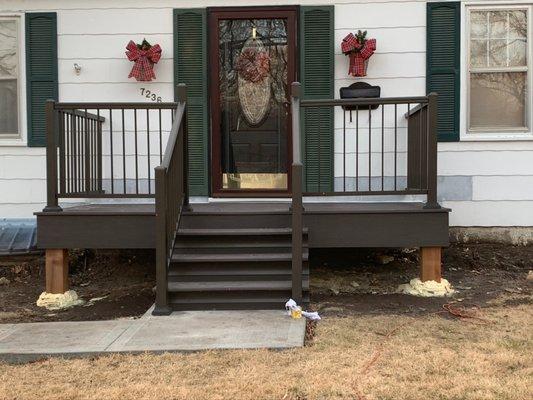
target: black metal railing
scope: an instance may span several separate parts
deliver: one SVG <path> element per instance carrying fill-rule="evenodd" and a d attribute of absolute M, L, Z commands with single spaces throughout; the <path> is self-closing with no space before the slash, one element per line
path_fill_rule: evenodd
<path fill-rule="evenodd" d="M 427 195 L 427 206 L 436 207 L 437 140 L 436 133 L 437 95 L 431 94 L 427 96 L 388 98 L 362 98 L 348 99 L 298 100 L 294 106 L 305 109 L 305 115 L 318 118 L 316 126 L 321 127 L 320 116 L 325 114 L 324 109 L 332 108 L 335 121 L 333 152 L 335 170 L 331 177 L 331 166 L 312 165 L 312 171 L 305 171 L 309 166 L 304 164 L 303 196 L 360 195 Z M 319 160 L 331 156 L 332 148 L 329 146 L 322 150 L 319 145 L 312 157 Z M 323 184 L 324 176 L 330 174 L 331 188 L 325 189 Z M 314 138 L 309 140 L 320 143 L 321 139 Z M 296 130 L 300 132 L 298 117 Z M 293 87 L 300 85 L 296 82 Z"/>
<path fill-rule="evenodd" d="M 58 202 L 59 198 L 133 198 L 137 197 L 150 198 L 155 196 L 154 168 L 162 162 L 164 150 L 178 103 L 59 103 L 50 100 L 46 102 L 47 125 L 47 210 L 59 210 Z"/>
<path fill-rule="evenodd" d="M 164 315 L 169 313 L 167 287 L 167 275 L 175 239 L 179 224 L 182 210 L 188 207 L 188 158 L 187 154 L 188 142 L 186 94 L 186 85 L 177 85 L 178 105 L 167 145 L 160 165 L 155 168 L 155 190 L 156 196 L 155 200 L 156 222 L 156 273 L 157 277 L 155 315 Z"/>
<path fill-rule="evenodd" d="M 295 300 L 302 300 L 302 270 L 303 196 L 368 195 L 426 195 L 426 208 L 440 208 L 437 199 L 437 95 L 432 93 L 427 96 L 394 98 L 316 99 L 310 100 L 300 99 L 300 83 L 294 82 L 291 88 L 292 133 L 293 155 L 291 192 L 292 200 L 292 295 Z M 334 161 L 323 168 L 320 162 L 324 150 L 326 158 L 331 156 L 331 146 L 320 147 L 321 138 L 314 137 L 312 141 L 319 146 L 314 146 L 312 157 L 319 162 L 312 166 L 312 177 L 306 176 L 309 165 L 302 164 L 301 137 L 306 144 L 308 140 L 300 126 L 300 110 L 305 108 L 305 116 L 312 116 L 314 131 L 330 124 L 321 124 L 321 115 L 331 115 L 327 108 L 333 108 L 333 115 L 341 129 L 334 129 Z M 327 190 L 322 190 L 322 175 L 331 174 L 331 164 L 336 167 L 331 188 Z M 307 178 L 314 181 L 310 184 Z"/>

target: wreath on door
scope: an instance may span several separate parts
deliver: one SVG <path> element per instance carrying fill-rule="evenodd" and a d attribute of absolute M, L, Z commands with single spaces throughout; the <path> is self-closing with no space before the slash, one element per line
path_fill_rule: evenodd
<path fill-rule="evenodd" d="M 239 55 L 236 62 L 236 68 L 241 78 L 249 82 L 257 83 L 261 82 L 269 75 L 270 69 L 270 57 L 267 52 L 251 47 L 246 47 Z"/>

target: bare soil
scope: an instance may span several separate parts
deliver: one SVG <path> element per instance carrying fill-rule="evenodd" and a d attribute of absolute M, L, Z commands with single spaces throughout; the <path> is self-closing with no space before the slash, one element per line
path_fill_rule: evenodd
<path fill-rule="evenodd" d="M 311 306 L 325 315 L 407 314 L 411 315 L 431 313 L 442 310 L 443 304 L 456 303 L 466 307 L 470 306 L 487 307 L 496 299 L 506 294 L 510 305 L 531 304 L 533 282 L 526 280 L 528 271 L 533 270 L 533 246 L 516 246 L 497 244 L 454 244 L 443 251 L 443 276 L 455 287 L 456 293 L 450 298 L 422 298 L 395 293 L 398 286 L 419 275 L 419 263 L 418 252 L 411 249 L 381 251 L 371 250 L 354 253 L 343 251 L 335 257 L 335 264 L 331 266 L 331 252 L 322 251 L 315 255 L 315 262 L 318 266 L 311 271 Z M 384 265 L 387 257 L 392 261 Z"/>
<path fill-rule="evenodd" d="M 155 283 L 155 253 L 151 251 L 99 251 L 77 250 L 70 252 L 69 266 L 71 289 L 75 290 L 81 298 L 87 301 L 85 305 L 61 311 L 50 311 L 36 306 L 36 301 L 44 289 L 45 268 L 44 255 L 0 257 L 0 279 L 5 278 L 10 282 L 0 286 L 0 323 L 58 321 L 102 320 L 129 317 L 139 317 L 153 304 L 155 297 L 153 290 Z M 96 298 L 100 300 L 91 302 L 88 300 Z"/>
<path fill-rule="evenodd" d="M 458 291 L 454 298 L 420 298 L 395 293 L 397 286 L 410 280 L 418 275 L 418 253 L 412 249 L 394 250 L 318 250 L 311 253 L 311 309 L 319 311 L 324 316 L 372 315 L 376 314 L 409 315 L 427 314 L 442 310 L 443 305 L 449 303 L 487 307 L 492 301 L 505 295 L 510 305 L 531 304 L 532 283 L 526 280 L 527 272 L 533 269 L 533 246 L 516 246 L 492 244 L 456 244 L 445 250 L 443 274 Z M 86 301 L 97 297 L 101 300 L 67 310 L 51 312 L 36 306 L 35 302 L 44 288 L 44 255 L 0 258 L 0 293 L 0 323 L 54 321 L 98 320 L 141 316 L 153 303 L 155 280 L 154 251 L 72 251 L 70 255 L 71 288 Z"/>

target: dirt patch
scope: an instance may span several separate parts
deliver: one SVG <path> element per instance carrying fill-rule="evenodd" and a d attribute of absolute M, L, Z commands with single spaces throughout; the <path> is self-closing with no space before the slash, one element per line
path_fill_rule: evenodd
<path fill-rule="evenodd" d="M 85 306 L 79 306 L 66 310 L 52 312 L 36 306 L 36 300 L 44 289 L 44 255 L 4 257 L 0 257 L 0 278 L 5 278 L 4 282 L 9 282 L 0 286 L 0 323 L 23 322 L 99 320 L 141 316 L 153 303 L 155 296 L 152 289 L 155 285 L 154 252 L 150 251 L 71 251 L 70 256 L 70 271 L 71 289 L 75 290 L 81 298 L 87 302 Z"/>
<path fill-rule="evenodd" d="M 444 275 L 458 292 L 451 298 L 421 298 L 395 293 L 398 286 L 418 275 L 418 252 L 412 249 L 396 250 L 313 250 L 311 254 L 311 304 L 309 310 L 318 310 L 322 316 L 369 315 L 378 314 L 412 315 L 430 313 L 442 310 L 442 306 L 450 302 L 485 307 L 504 295 L 509 305 L 531 304 L 533 281 L 527 279 L 528 271 L 533 269 L 533 246 L 516 246 L 492 244 L 455 244 L 444 251 Z M 79 320 L 98 320 L 141 316 L 154 301 L 155 271 L 153 251 L 72 251 L 70 257 L 71 286 L 83 300 L 102 298 L 87 305 L 63 311 L 51 312 L 34 305 L 44 286 L 44 256 L 0 258 L 0 323 L 21 322 Z"/>
<path fill-rule="evenodd" d="M 431 313 L 442 310 L 444 304 L 455 303 L 485 307 L 505 295 L 507 300 L 515 305 L 532 303 L 533 282 L 527 280 L 528 271 L 533 269 L 533 246 L 518 246 L 491 244 L 455 244 L 444 250 L 443 258 L 443 276 L 456 288 L 456 293 L 450 298 L 422 298 L 395 293 L 398 285 L 405 283 L 419 274 L 419 266 L 418 252 L 409 249 L 380 251 L 372 250 L 348 251 L 344 250 L 337 252 L 334 263 L 332 263 L 331 251 L 320 251 L 313 254 L 312 263 L 316 265 L 311 271 L 311 308 L 317 310 L 323 315 L 413 314 Z"/>

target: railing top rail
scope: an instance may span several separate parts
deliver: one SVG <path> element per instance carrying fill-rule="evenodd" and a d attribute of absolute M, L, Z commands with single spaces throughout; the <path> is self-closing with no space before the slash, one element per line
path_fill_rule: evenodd
<path fill-rule="evenodd" d="M 103 116 L 91 113 L 76 109 L 70 110 L 72 109 L 60 109 L 56 110 L 59 111 L 69 115 L 73 115 L 85 118 L 96 120 L 100 122 L 105 122 L 106 119 Z"/>
<path fill-rule="evenodd" d="M 78 102 L 59 102 L 54 104 L 55 109 L 65 110 L 86 109 L 174 109 L 178 106 L 178 102 L 159 102 L 161 103 L 153 102 L 148 103 L 146 102 Z"/>
<path fill-rule="evenodd" d="M 428 106 L 427 102 L 426 104 L 419 104 L 411 109 L 407 112 L 404 114 L 404 118 L 407 118 L 412 115 L 416 113 L 424 108 Z"/>
<path fill-rule="evenodd" d="M 315 99 L 301 100 L 300 103 L 301 107 L 311 107 L 334 106 L 359 106 L 393 104 L 413 104 L 417 103 L 424 104 L 428 103 L 428 96 L 419 96 L 417 97 L 399 97 L 377 98 L 363 98 L 341 99 Z"/>
<path fill-rule="evenodd" d="M 186 104 L 185 102 L 181 103 L 178 103 L 178 107 L 176 111 L 176 115 L 172 126 L 167 144 L 160 167 L 164 168 L 168 168 L 174 151 L 180 130 L 180 126 L 182 125 L 184 117 Z"/>

